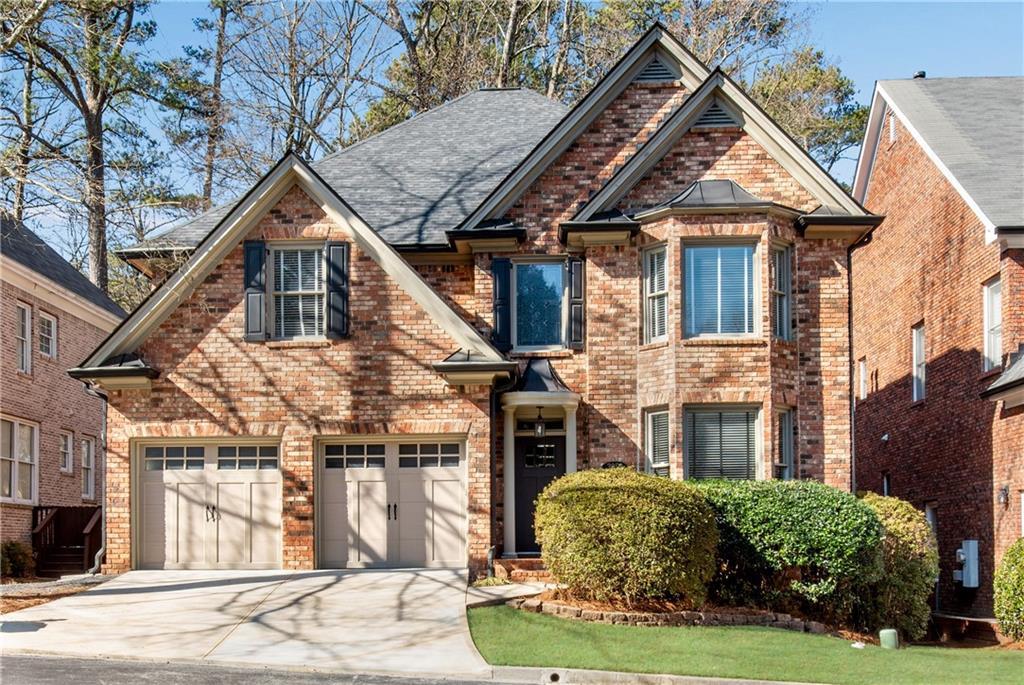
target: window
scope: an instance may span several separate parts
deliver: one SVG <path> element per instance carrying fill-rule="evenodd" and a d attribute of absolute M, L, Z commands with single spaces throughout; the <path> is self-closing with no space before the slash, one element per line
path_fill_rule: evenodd
<path fill-rule="evenodd" d="M 668 295 L 666 273 L 666 248 L 662 246 L 647 250 L 644 254 L 644 298 L 645 302 L 644 315 L 644 341 L 648 343 L 662 341 L 667 339 L 667 307 Z"/>
<path fill-rule="evenodd" d="M 752 479 L 756 477 L 757 427 L 757 409 L 710 410 L 694 409 L 686 411 L 685 420 L 686 451 L 688 464 L 688 477 L 699 479 L 713 478 L 736 479 Z"/>
<path fill-rule="evenodd" d="M 754 331 L 754 293 L 755 287 L 754 246 L 702 246 L 685 248 L 685 303 L 686 333 L 688 337 L 707 335 L 751 335 Z"/>
<path fill-rule="evenodd" d="M 520 350 L 533 350 L 556 349 L 564 346 L 566 283 L 564 262 L 521 262 L 513 264 L 512 272 L 513 316 L 513 348 Z"/>
<path fill-rule="evenodd" d="M 325 285 L 323 248 L 274 248 L 272 252 L 272 309 L 274 320 L 274 336 L 281 339 L 319 337 L 324 336 L 325 318 Z"/>
<path fill-rule="evenodd" d="M 1001 365 L 1002 347 L 1001 314 L 1001 281 L 997 278 L 984 285 L 984 370 L 988 371 Z"/>
<path fill-rule="evenodd" d="M 925 504 L 925 518 L 933 534 L 937 536 L 937 504 L 933 502 Z"/>
<path fill-rule="evenodd" d="M 925 346 L 925 335 L 924 322 L 913 327 L 912 332 L 912 373 L 913 377 L 912 398 L 915 402 L 925 398 L 925 381 L 926 369 Z"/>
<path fill-rule="evenodd" d="M 204 448 L 200 446 L 147 446 L 144 450 L 144 467 L 146 471 L 199 470 L 204 470 Z"/>
<path fill-rule="evenodd" d="M 786 409 L 778 413 L 777 436 L 775 467 L 775 477 L 781 480 L 791 480 L 796 477 L 795 450 L 795 421 L 794 410 Z"/>
<path fill-rule="evenodd" d="M 459 459 L 460 447 L 458 443 L 426 443 L 422 444 L 399 444 L 399 468 L 406 468 L 443 467 L 450 468 L 459 466 Z M 550 445 L 551 451 L 552 467 L 554 464 L 554 446 Z M 526 465 L 530 465 L 528 456 Z"/>
<path fill-rule="evenodd" d="M 39 353 L 49 358 L 55 358 L 57 355 L 57 318 L 45 313 L 40 313 L 39 322 Z"/>
<path fill-rule="evenodd" d="M 868 392 L 868 371 L 866 358 L 861 358 L 858 362 L 858 369 L 859 399 L 863 400 L 867 398 Z"/>
<path fill-rule="evenodd" d="M 896 117 L 894 113 L 890 111 L 888 119 L 888 135 L 889 143 L 891 144 L 895 142 L 897 138 L 897 134 Z"/>
<path fill-rule="evenodd" d="M 59 467 L 62 472 L 69 473 L 73 472 L 73 435 L 69 432 L 61 432 L 59 438 Z"/>
<path fill-rule="evenodd" d="M 788 247 L 775 247 L 772 252 L 773 273 L 772 286 L 772 300 L 773 334 L 777 339 L 790 340 L 792 336 L 791 293 L 792 289 L 791 266 L 792 250 Z"/>
<path fill-rule="evenodd" d="M 27 305 L 18 302 L 16 306 L 17 310 L 15 329 L 16 351 L 17 370 L 26 373 L 31 373 L 31 347 L 30 343 L 31 335 L 31 308 Z"/>
<path fill-rule="evenodd" d="M 889 472 L 883 472 L 882 477 L 882 496 L 891 496 L 891 478 Z"/>
<path fill-rule="evenodd" d="M 84 438 L 81 442 L 81 462 L 82 484 L 82 495 L 83 499 L 94 499 L 95 495 L 95 440 L 91 438 Z"/>
<path fill-rule="evenodd" d="M 276 445 L 266 446 L 217 446 L 217 470 L 273 470 L 278 468 L 278 449 Z"/>
<path fill-rule="evenodd" d="M 0 499 L 7 502 L 25 504 L 34 504 L 36 499 L 37 427 L 17 420 L 4 418 L 0 423 Z"/>
<path fill-rule="evenodd" d="M 358 468 L 385 468 L 385 444 L 354 444 L 342 445 L 325 445 L 325 468 L 329 469 Z"/>
<path fill-rule="evenodd" d="M 668 477 L 670 473 L 669 462 L 670 444 L 669 423 L 669 411 L 660 410 L 645 412 L 645 434 L 644 441 L 646 456 L 646 471 L 655 475 Z"/>

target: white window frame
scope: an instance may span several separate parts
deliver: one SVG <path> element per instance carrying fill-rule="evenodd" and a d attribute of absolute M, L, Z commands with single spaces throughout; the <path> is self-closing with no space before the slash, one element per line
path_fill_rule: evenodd
<path fill-rule="evenodd" d="M 282 242 L 268 244 L 267 263 L 267 317 L 271 340 L 326 340 L 327 320 L 327 290 L 328 270 L 326 245 L 322 242 Z M 321 317 L 323 332 L 314 335 L 282 336 L 277 336 L 277 324 L 276 299 L 277 295 L 323 295 L 323 307 L 321 313 Z M 319 250 L 321 254 L 321 276 L 320 289 L 313 291 L 277 291 L 276 286 L 277 281 L 275 265 L 277 252 Z"/>
<path fill-rule="evenodd" d="M 934 502 L 927 502 L 925 506 L 924 514 L 927 522 L 933 534 L 937 536 L 937 515 L 938 505 Z"/>
<path fill-rule="evenodd" d="M 12 424 L 11 453 L 11 497 L 0 496 L 0 502 L 16 504 L 36 505 L 38 498 L 39 461 L 39 424 L 6 415 L 0 415 L 2 419 Z M 20 464 L 28 463 L 32 464 L 31 498 L 18 498 L 16 494 Z M 32 462 L 25 462 L 18 458 L 19 450 L 20 426 L 29 426 L 33 428 Z"/>
<path fill-rule="evenodd" d="M 512 337 L 512 352 L 534 352 L 555 351 L 567 349 L 569 297 L 569 277 L 567 271 L 567 260 L 563 257 L 559 259 L 533 259 L 515 260 L 511 262 L 510 297 Z M 520 346 L 518 342 L 518 322 L 517 309 L 518 291 L 517 282 L 518 268 L 522 266 L 538 265 L 541 264 L 552 264 L 561 266 L 563 283 L 561 306 L 561 343 L 549 345 L 536 345 Z"/>
<path fill-rule="evenodd" d="M 682 433 L 684 442 L 682 451 L 683 467 L 686 479 L 692 478 L 689 450 L 689 444 L 686 443 L 687 421 L 689 414 L 694 413 L 754 412 L 754 462 L 755 466 L 753 480 L 765 480 L 763 425 L 763 414 L 761 405 L 740 404 L 694 404 L 683 407 L 683 420 Z"/>
<path fill-rule="evenodd" d="M 777 446 L 777 455 L 781 459 L 774 464 L 776 469 L 782 470 L 782 474 L 778 479 L 783 480 L 796 480 L 796 409 L 789 407 L 777 410 L 778 432 L 775 437 L 780 442 Z"/>
<path fill-rule="evenodd" d="M 888 136 L 889 144 L 894 143 L 897 139 L 896 114 L 890 109 L 888 119 Z"/>
<path fill-rule="evenodd" d="M 69 431 L 61 431 L 59 434 L 59 443 L 58 450 L 60 471 L 67 474 L 72 473 L 74 468 L 74 434 Z"/>
<path fill-rule="evenodd" d="M 983 285 L 984 331 L 984 338 L 983 371 L 989 371 L 1002 366 L 1001 281 L 999 277 L 995 277 Z"/>
<path fill-rule="evenodd" d="M 858 391 L 859 399 L 863 400 L 867 399 L 869 386 L 868 383 L 868 369 L 866 357 L 862 357 L 858 362 Z"/>
<path fill-rule="evenodd" d="M 761 245 L 746 238 L 741 240 L 689 241 L 683 244 L 681 263 L 683 275 L 682 298 L 683 337 L 687 339 L 699 339 L 703 338 L 716 339 L 757 338 L 762 337 L 761 325 L 760 300 L 761 296 L 760 261 Z M 705 248 L 722 248 L 724 247 L 752 247 L 750 280 L 752 289 L 751 298 L 751 331 L 740 333 L 688 333 L 689 313 L 687 307 L 687 285 L 689 278 L 687 271 L 687 250 Z M 718 315 L 720 330 L 721 310 L 721 288 L 719 287 Z M 719 283 L 721 283 L 721 271 L 719 262 Z"/>
<path fill-rule="evenodd" d="M 926 398 L 926 365 L 927 361 L 925 329 L 925 324 L 922 322 L 912 327 L 912 400 L 916 402 Z"/>
<path fill-rule="evenodd" d="M 887 497 L 891 496 L 891 476 L 889 472 L 883 472 L 882 477 L 882 495 Z"/>
<path fill-rule="evenodd" d="M 671 416 L 668 408 L 657 408 L 644 410 L 644 433 L 645 469 L 647 473 L 656 475 L 656 469 L 666 469 L 665 477 L 671 477 L 671 446 L 672 442 L 671 431 Z M 654 430 L 653 425 L 654 417 L 664 416 L 668 424 L 666 432 L 668 442 L 666 446 L 666 462 L 655 464 Z"/>
<path fill-rule="evenodd" d="M 23 373 L 30 374 L 32 370 L 33 343 L 32 328 L 32 306 L 17 300 L 16 305 L 15 333 L 17 370 Z M 24 322 L 24 334 L 21 329 Z"/>
<path fill-rule="evenodd" d="M 646 344 L 662 342 L 668 340 L 669 322 L 668 308 L 669 300 L 669 274 L 667 246 L 662 244 L 650 247 L 642 251 L 643 266 L 644 314 L 644 340 Z M 653 255 L 661 254 L 663 258 L 663 281 L 665 287 L 661 290 L 652 292 L 651 288 L 653 283 L 650 260 Z M 664 299 L 665 315 L 665 323 L 664 332 L 659 335 L 654 335 L 652 331 L 654 318 L 653 313 L 653 303 L 659 299 Z"/>
<path fill-rule="evenodd" d="M 39 327 L 38 331 L 39 337 L 39 354 L 50 359 L 56 359 L 58 352 L 58 321 L 56 316 L 41 311 L 39 314 Z M 50 325 L 50 335 L 45 337 L 43 322 L 48 322 Z M 49 340 L 49 353 L 43 350 L 43 340 Z"/>
<path fill-rule="evenodd" d="M 793 340 L 792 309 L 792 294 L 793 290 L 792 267 L 792 246 L 783 244 L 777 244 L 772 247 L 771 255 L 772 259 L 772 283 L 770 284 L 772 305 L 771 310 L 773 314 L 776 312 L 775 301 L 781 298 L 783 313 L 782 318 L 776 317 L 772 319 L 772 335 L 778 339 L 788 341 Z M 779 259 L 780 255 L 785 266 L 784 274 L 785 278 L 785 290 L 780 288 Z"/>
<path fill-rule="evenodd" d="M 82 499 L 87 500 L 95 500 L 96 465 L 96 443 L 95 438 L 89 437 L 83 437 L 80 444 L 81 450 L 82 494 Z"/>

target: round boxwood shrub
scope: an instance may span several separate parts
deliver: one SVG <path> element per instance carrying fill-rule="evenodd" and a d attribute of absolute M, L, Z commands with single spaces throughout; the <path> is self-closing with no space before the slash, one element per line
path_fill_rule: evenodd
<path fill-rule="evenodd" d="M 709 587 L 712 599 L 718 603 L 800 611 L 807 616 L 835 623 L 844 623 L 852 612 L 854 589 L 877 579 L 881 570 L 882 525 L 873 510 L 851 494 L 813 481 L 708 481 L 699 485 L 715 511 L 719 529 L 718 570 Z"/>
<path fill-rule="evenodd" d="M 556 581 L 566 585 L 571 595 L 582 599 L 635 601 L 650 599 L 675 598 L 699 607 L 706 597 L 706 584 L 714 572 L 714 554 L 718 539 L 713 512 L 698 489 L 689 484 L 648 475 L 626 468 L 581 471 L 564 476 L 551 483 L 538 497 L 535 518 L 536 531 L 545 564 Z"/>
<path fill-rule="evenodd" d="M 1005 552 L 994 578 L 994 612 L 1001 632 L 1015 641 L 1024 640 L 1024 538 L 1019 539 Z"/>
<path fill-rule="evenodd" d="M 929 599 L 938 573 L 937 544 L 932 530 L 923 514 L 909 503 L 898 498 L 866 493 L 861 499 L 876 512 L 884 528 L 882 573 L 878 580 L 857 594 L 859 622 L 868 629 L 895 628 L 908 639 L 917 639 L 925 634 L 930 613 Z"/>
<path fill-rule="evenodd" d="M 28 544 L 18 541 L 5 541 L 0 546 L 0 574 L 4 577 L 31 577 L 35 569 L 35 562 L 32 548 Z"/>

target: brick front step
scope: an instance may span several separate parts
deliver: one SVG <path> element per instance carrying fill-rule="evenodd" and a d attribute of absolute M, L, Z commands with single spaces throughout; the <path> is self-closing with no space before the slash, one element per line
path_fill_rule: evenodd
<path fill-rule="evenodd" d="M 552 582 L 551 576 L 544 565 L 543 560 L 539 558 L 525 558 L 523 559 L 503 559 L 495 560 L 494 567 L 495 577 L 507 579 L 514 583 L 543 582 Z"/>

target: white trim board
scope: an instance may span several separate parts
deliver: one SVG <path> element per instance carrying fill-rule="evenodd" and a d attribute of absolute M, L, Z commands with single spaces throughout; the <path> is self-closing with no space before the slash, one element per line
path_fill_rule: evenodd
<path fill-rule="evenodd" d="M 7 257 L 0 255 L 0 269 L 2 280 L 39 299 L 67 314 L 82 320 L 106 332 L 114 330 L 122 319 L 113 313 L 100 307 L 33 270 Z"/>
<path fill-rule="evenodd" d="M 185 263 L 125 320 L 121 326 L 91 354 L 82 367 L 99 367 L 108 358 L 136 350 L 155 329 L 193 292 L 263 216 L 294 186 L 298 186 L 318 203 L 332 221 L 347 231 L 360 249 L 372 258 L 413 297 L 422 308 L 448 333 L 461 348 L 478 354 L 486 361 L 499 361 L 504 358 L 483 336 L 458 315 L 384 239 L 364 221 L 297 155 L 289 153 L 268 172 L 200 244 Z"/>

